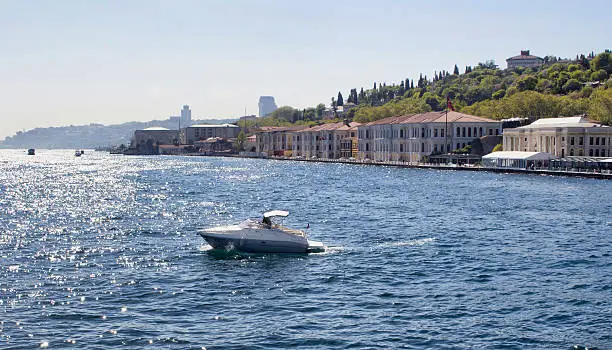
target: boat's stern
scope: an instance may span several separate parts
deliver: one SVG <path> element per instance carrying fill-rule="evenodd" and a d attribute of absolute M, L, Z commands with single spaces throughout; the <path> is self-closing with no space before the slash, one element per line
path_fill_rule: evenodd
<path fill-rule="evenodd" d="M 319 241 L 309 240 L 308 241 L 308 245 L 307 252 L 310 253 L 320 253 L 325 251 L 325 247 L 323 243 Z"/>

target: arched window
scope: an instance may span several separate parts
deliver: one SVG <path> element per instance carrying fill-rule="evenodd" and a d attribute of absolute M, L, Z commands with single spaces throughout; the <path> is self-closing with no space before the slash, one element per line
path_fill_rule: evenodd
<path fill-rule="evenodd" d="M 472 129 L 470 128 L 468 128 L 467 132 L 468 130 L 468 137 L 471 137 L 472 135 Z"/>
<path fill-rule="evenodd" d="M 460 137 L 460 129 L 458 126 L 456 129 L 456 135 L 454 136 L 459 137 Z"/>
<path fill-rule="evenodd" d="M 483 135 L 483 129 L 481 126 L 479 129 L 479 136 L 482 137 Z"/>
<path fill-rule="evenodd" d="M 366 152 L 369 151 L 369 145 L 367 142 L 365 145 L 365 150 Z"/>

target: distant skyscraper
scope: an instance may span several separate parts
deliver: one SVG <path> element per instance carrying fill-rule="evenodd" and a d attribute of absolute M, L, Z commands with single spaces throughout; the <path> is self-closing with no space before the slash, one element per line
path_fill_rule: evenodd
<path fill-rule="evenodd" d="M 181 111 L 181 117 L 180 123 L 181 121 L 181 128 L 183 128 L 187 127 L 191 125 L 191 111 L 188 105 L 184 105 Z"/>
<path fill-rule="evenodd" d="M 264 117 L 275 111 L 278 108 L 276 104 L 273 96 L 261 96 L 259 100 L 258 107 L 259 105 L 259 115 L 260 117 Z"/>

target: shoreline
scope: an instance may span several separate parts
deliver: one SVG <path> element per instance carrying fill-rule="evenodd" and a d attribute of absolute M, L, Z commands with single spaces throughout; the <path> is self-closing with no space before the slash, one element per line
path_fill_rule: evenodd
<path fill-rule="evenodd" d="M 572 177 L 591 178 L 597 179 L 612 180 L 612 173 L 592 172 L 583 171 L 581 172 L 562 170 L 540 169 L 496 168 L 488 168 L 477 165 L 450 165 L 440 164 L 412 163 L 389 161 L 370 161 L 330 159 L 324 159 L 320 158 L 314 159 L 300 159 L 285 157 L 279 157 L 271 156 L 263 157 L 236 155 L 209 155 L 213 156 L 242 158 L 266 159 L 292 161 L 330 163 L 353 164 L 358 165 L 390 166 L 394 167 L 420 169 L 454 170 L 465 171 L 484 171 L 497 173 L 518 174 L 560 176 Z"/>

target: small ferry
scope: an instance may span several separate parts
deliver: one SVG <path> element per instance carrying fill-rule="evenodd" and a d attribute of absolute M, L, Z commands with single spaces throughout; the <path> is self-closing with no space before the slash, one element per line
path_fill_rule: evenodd
<path fill-rule="evenodd" d="M 35 149 L 33 148 L 31 148 L 27 150 L 27 154 L 30 155 L 35 155 Z"/>

